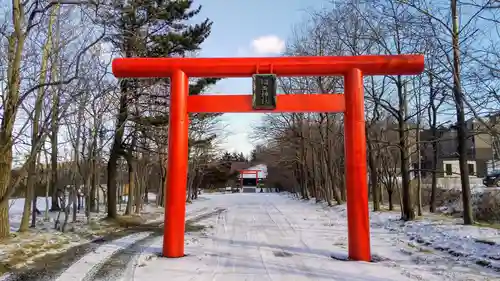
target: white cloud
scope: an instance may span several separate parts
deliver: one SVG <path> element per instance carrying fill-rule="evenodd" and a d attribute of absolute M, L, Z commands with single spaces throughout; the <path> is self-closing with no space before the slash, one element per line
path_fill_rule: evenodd
<path fill-rule="evenodd" d="M 274 55 L 281 54 L 285 49 L 285 43 L 282 39 L 277 36 L 273 35 L 269 35 L 265 36 L 261 36 L 251 41 L 251 49 L 253 54 L 260 55 Z"/>

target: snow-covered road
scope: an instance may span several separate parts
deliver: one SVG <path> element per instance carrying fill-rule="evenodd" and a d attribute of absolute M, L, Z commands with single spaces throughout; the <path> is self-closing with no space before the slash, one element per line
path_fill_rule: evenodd
<path fill-rule="evenodd" d="M 381 280 L 454 280 L 499 280 L 500 276 L 476 265 L 466 265 L 454 262 L 443 254 L 419 251 L 406 242 L 401 233 L 393 232 L 381 227 L 372 229 L 372 252 L 387 260 L 378 263 L 346 262 L 332 259 L 331 256 L 346 254 L 347 236 L 345 216 L 332 210 L 277 194 L 229 194 L 208 196 L 209 200 L 197 203 L 226 208 L 227 211 L 205 221 L 204 224 L 214 226 L 201 233 L 187 235 L 186 257 L 179 259 L 169 259 L 157 258 L 155 254 L 161 249 L 161 238 L 157 238 L 150 247 L 146 248 L 129 268 L 122 280 L 162 280 L 168 276 L 168 280 L 219 280 L 223 281 L 250 280 L 268 281 L 287 280 L 344 280 L 348 281 Z M 431 264 L 422 262 L 422 256 L 431 256 Z"/>
<path fill-rule="evenodd" d="M 161 250 L 162 238 L 157 230 L 152 232 L 139 232 L 98 246 L 90 252 L 55 271 L 38 271 L 27 274 L 3 275 L 0 280 L 78 280 L 91 281 L 114 280 L 124 281 L 145 280 L 216 280 L 223 281 L 256 280 L 261 281 L 320 280 L 371 281 L 393 280 L 446 281 L 481 281 L 500 280 L 500 270 L 494 268 L 500 262 L 500 230 L 461 225 L 452 219 L 429 214 L 427 219 L 404 223 L 398 220 L 398 213 L 380 212 L 370 214 L 372 254 L 381 260 L 375 263 L 349 262 L 331 258 L 347 255 L 346 205 L 331 207 L 309 201 L 293 199 L 289 194 L 220 194 L 204 195 L 187 207 L 186 219 L 207 226 L 202 231 L 186 233 L 186 256 L 179 259 L 166 259 L 158 257 Z"/>

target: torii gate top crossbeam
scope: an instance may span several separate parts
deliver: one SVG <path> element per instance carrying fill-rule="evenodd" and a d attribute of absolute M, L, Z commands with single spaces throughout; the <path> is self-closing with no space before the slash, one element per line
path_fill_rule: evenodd
<path fill-rule="evenodd" d="M 238 77 L 250 77 L 256 73 L 270 73 L 282 76 L 314 76 L 343 75 L 351 69 L 359 69 L 365 75 L 411 75 L 420 74 L 424 68 L 424 56 L 420 55 L 367 55 L 363 56 L 321 56 L 299 57 L 261 57 L 239 58 L 119 58 L 112 61 L 113 74 L 118 78 L 170 77 L 174 71 L 181 70 L 189 77 L 217 77 L 221 78 Z"/>

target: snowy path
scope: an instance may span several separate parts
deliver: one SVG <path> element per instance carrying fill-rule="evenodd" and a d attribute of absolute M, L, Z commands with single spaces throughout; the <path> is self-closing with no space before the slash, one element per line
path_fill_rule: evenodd
<path fill-rule="evenodd" d="M 323 208 L 319 205 L 314 205 L 294 200 L 278 194 L 231 194 L 231 195 L 210 195 L 210 203 L 228 210 L 205 223 L 214 227 L 203 234 L 187 234 L 186 257 L 179 259 L 167 259 L 157 258 L 155 254 L 161 249 L 161 239 L 157 238 L 150 247 L 146 248 L 129 268 L 121 280 L 159 280 L 167 275 L 169 280 L 257 280 L 261 281 L 296 280 L 347 280 L 351 281 L 406 280 L 498 280 L 499 276 L 492 273 L 482 275 L 481 268 L 475 266 L 471 269 L 459 264 L 449 263 L 442 254 L 420 253 L 434 256 L 433 265 L 417 264 L 400 248 L 408 246 L 399 233 L 393 233 L 383 228 L 372 228 L 372 252 L 389 260 L 377 263 L 345 262 L 332 259 L 331 255 L 346 254 L 346 224 L 344 215 Z M 438 259 L 443 259 L 443 264 L 439 263 Z"/>
<path fill-rule="evenodd" d="M 462 231 L 461 244 L 474 245 L 474 240 L 480 237 L 497 237 L 495 230 L 474 228 L 468 229 L 455 225 L 427 225 L 420 221 L 403 225 L 393 218 L 397 213 L 371 213 L 371 227 L 372 253 L 382 258 L 381 262 L 373 263 L 339 261 L 330 257 L 345 255 L 347 251 L 347 235 L 345 206 L 330 207 L 294 199 L 282 194 L 218 194 L 203 196 L 193 204 L 187 205 L 187 218 L 207 226 L 202 232 L 186 233 L 186 257 L 179 259 L 158 258 L 163 238 L 147 232 L 137 233 L 98 247 L 70 266 L 61 275 L 40 277 L 35 280 L 81 280 L 90 281 L 113 280 L 123 281 L 146 280 L 192 280 L 227 281 L 250 280 L 267 281 L 312 280 L 379 281 L 385 280 L 454 281 L 479 281 L 500 280 L 500 273 L 474 264 L 472 260 L 464 259 L 439 251 L 434 251 L 432 247 L 422 248 L 411 239 L 417 233 L 422 237 L 451 237 L 454 242 Z M 500 254 L 496 245 L 482 246 L 481 251 Z M 446 240 L 437 239 L 441 246 Z"/>
<path fill-rule="evenodd" d="M 72 280 L 96 280 L 96 275 L 101 271 L 105 271 L 102 266 L 109 266 L 110 262 L 114 267 L 119 268 L 114 266 L 113 259 L 117 254 L 124 251 L 129 252 L 134 248 L 136 251 L 126 256 L 137 257 L 135 253 L 143 241 L 147 242 L 149 238 L 155 236 L 151 231 L 143 231 L 141 232 L 131 233 L 118 239 L 108 240 L 104 240 L 94 243 L 90 243 L 76 247 L 82 249 L 71 249 L 69 255 L 56 258 L 62 258 L 64 262 L 49 262 L 47 266 L 34 268 L 19 272 L 0 275 L 0 281 L 40 280 L 59 280 L 63 281 Z M 215 211 L 210 204 L 205 204 L 208 200 L 201 199 L 195 204 L 189 204 L 186 208 L 186 218 L 191 219 L 206 215 Z M 164 221 L 162 218 L 147 221 L 152 224 Z M 126 264 L 122 267 L 126 268 Z M 106 280 L 113 280 L 114 278 Z"/>
<path fill-rule="evenodd" d="M 79 280 L 98 280 L 102 279 L 99 274 L 102 269 L 101 267 L 116 253 L 120 251 L 127 250 L 136 244 L 145 240 L 153 234 L 150 232 L 141 232 L 126 236 L 122 238 L 106 244 L 99 247 L 94 251 L 86 255 L 67 269 L 58 277 L 56 281 Z M 191 204 L 186 207 L 186 218 L 189 219 L 214 211 L 210 209 L 201 200 L 200 204 Z M 114 264 L 118 265 L 120 261 L 115 261 Z"/>

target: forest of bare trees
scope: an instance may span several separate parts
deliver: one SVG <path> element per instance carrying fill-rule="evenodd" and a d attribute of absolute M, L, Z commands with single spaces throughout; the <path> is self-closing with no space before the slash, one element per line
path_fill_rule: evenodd
<path fill-rule="evenodd" d="M 127 183 L 128 197 L 124 214 L 138 214 L 147 200 L 147 192 L 158 192 L 156 204 L 162 206 L 164 201 L 165 170 L 168 120 L 169 79 L 123 79 L 119 81 L 112 76 L 110 64 L 113 57 L 149 57 L 194 56 L 202 43 L 210 33 L 212 22 L 208 19 L 199 19 L 196 24 L 184 23 L 199 13 L 200 7 L 189 1 L 32 1 L 12 0 L 0 18 L 0 91 L 1 95 L 0 162 L 0 238 L 9 236 L 9 198 L 25 197 L 24 211 L 19 231 L 25 231 L 36 225 L 36 216 L 41 215 L 36 208 L 37 197 L 53 198 L 47 204 L 51 211 L 65 214 L 63 222 L 57 221 L 55 227 L 64 229 L 71 215 L 74 222 L 84 201 L 86 217 L 105 208 L 108 218 L 116 219 L 118 215 L 117 205 L 122 186 Z M 218 157 L 222 126 L 217 114 L 192 114 L 190 125 L 190 149 L 188 201 L 196 197 L 201 184 L 209 186 L 226 182 L 230 167 L 212 165 L 213 160 Z M 190 94 L 197 95 L 215 83 L 218 79 L 199 79 L 191 81 Z"/>
<path fill-rule="evenodd" d="M 287 55 L 351 55 L 374 54 L 425 54 L 426 68 L 422 75 L 413 77 L 401 76 L 365 77 L 365 107 L 369 179 L 369 190 L 374 210 L 380 210 L 384 202 L 390 210 L 400 206 L 402 220 L 410 220 L 422 215 L 424 206 L 429 206 L 429 212 L 435 212 L 443 193 L 438 180 L 444 169 L 438 160 L 443 154 L 439 149 L 449 142 L 451 153 L 458 161 L 459 168 L 455 175 L 459 182 L 464 224 L 474 224 L 470 177 L 476 174 L 469 174 L 470 142 L 475 135 L 484 134 L 495 140 L 498 134 L 496 123 L 491 117 L 498 115 L 500 80 L 499 22 L 500 6 L 493 1 L 467 2 L 453 0 L 437 2 L 421 1 L 331 1 L 328 9 L 310 12 L 310 17 L 294 29 L 294 33 L 287 43 Z M 269 163 L 270 182 L 295 193 L 303 199 L 314 198 L 332 205 L 346 202 L 344 179 L 344 142 L 342 114 L 282 114 L 266 116 L 263 123 L 255 126 L 255 138 L 265 136 L 265 141 L 256 150 L 257 160 Z M 284 93 L 338 93 L 343 91 L 343 80 L 337 77 L 281 78 L 281 87 Z M 454 142 L 447 140 L 442 131 L 455 131 Z M 474 120 L 475 127 L 469 127 L 469 120 Z M 491 160 L 495 159 L 495 153 L 490 152 Z M 498 201 L 489 207 L 497 208 Z"/>

